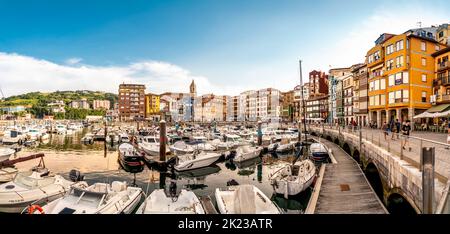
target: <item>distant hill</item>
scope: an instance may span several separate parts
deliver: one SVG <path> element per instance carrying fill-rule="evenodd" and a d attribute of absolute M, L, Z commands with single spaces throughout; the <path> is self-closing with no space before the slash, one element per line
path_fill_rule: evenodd
<path fill-rule="evenodd" d="M 112 106 L 118 99 L 117 94 L 107 93 L 98 91 L 80 90 L 75 91 L 59 91 L 47 93 L 39 92 L 32 92 L 24 94 L 9 97 L 4 99 L 4 101 L 0 103 L 0 107 L 10 106 L 25 105 L 29 105 L 33 106 L 37 105 L 39 106 L 43 106 L 54 101 L 60 100 L 64 101 L 66 105 L 75 100 L 79 100 L 85 97 L 92 106 L 93 100 L 109 100 Z"/>

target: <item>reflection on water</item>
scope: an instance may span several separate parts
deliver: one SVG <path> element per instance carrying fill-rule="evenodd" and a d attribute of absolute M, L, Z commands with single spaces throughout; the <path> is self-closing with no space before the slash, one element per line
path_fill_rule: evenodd
<path fill-rule="evenodd" d="M 85 179 L 88 183 L 97 182 L 103 182 L 110 183 L 116 180 L 123 181 L 141 187 L 148 196 L 154 189 L 163 188 L 169 189 L 171 181 L 175 182 L 175 188 L 178 192 L 183 188 L 188 188 L 200 196 L 210 195 L 214 203 L 214 192 L 216 188 L 225 187 L 232 178 L 240 184 L 251 184 L 256 186 L 275 202 L 279 207 L 288 212 L 300 213 L 305 209 L 311 194 L 311 190 L 306 191 L 298 196 L 284 199 L 282 195 L 273 195 L 273 189 L 268 180 L 271 168 L 282 162 L 292 162 L 295 158 L 293 154 L 279 156 L 268 154 L 258 158 L 239 163 L 234 163 L 230 161 L 222 161 L 213 166 L 182 172 L 170 171 L 162 173 L 145 167 L 137 168 L 127 168 L 127 172 L 119 165 L 117 146 L 106 145 L 102 142 L 96 142 L 90 145 L 81 144 L 81 137 L 89 130 L 85 130 L 66 136 L 53 134 L 47 142 L 32 148 L 27 148 L 18 153 L 19 157 L 39 152 L 44 153 L 46 166 L 53 174 L 61 174 L 68 178 L 68 174 L 71 169 L 77 169 L 85 175 Z M 36 165 L 37 161 L 33 160 L 16 164 L 18 170 L 27 170 Z M 134 173 L 129 173 L 131 169 Z"/>

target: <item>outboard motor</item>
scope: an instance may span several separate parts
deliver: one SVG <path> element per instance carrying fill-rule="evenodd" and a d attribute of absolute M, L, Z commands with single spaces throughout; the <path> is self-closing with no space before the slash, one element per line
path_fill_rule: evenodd
<path fill-rule="evenodd" d="M 227 182 L 227 186 L 236 186 L 240 184 L 236 181 L 237 180 L 232 179 Z"/>
<path fill-rule="evenodd" d="M 71 181 L 76 182 L 85 180 L 84 179 L 84 175 L 82 175 L 80 171 L 73 169 L 69 172 L 69 177 Z"/>

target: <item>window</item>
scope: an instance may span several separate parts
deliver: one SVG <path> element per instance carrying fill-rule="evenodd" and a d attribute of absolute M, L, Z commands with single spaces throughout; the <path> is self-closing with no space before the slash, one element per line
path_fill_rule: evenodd
<path fill-rule="evenodd" d="M 388 84 L 390 86 L 394 86 L 395 84 L 395 75 L 389 75 L 389 79 Z"/>
<path fill-rule="evenodd" d="M 403 83 L 402 74 L 403 73 L 398 73 L 396 74 L 395 75 L 395 85 L 398 85 Z"/>
<path fill-rule="evenodd" d="M 404 50 L 403 49 L 403 43 L 404 45 L 403 40 L 399 40 L 401 41 L 397 41 L 396 44 L 396 51 Z"/>
<path fill-rule="evenodd" d="M 396 67 L 398 68 L 403 66 L 403 56 L 400 56 L 396 58 Z"/>
<path fill-rule="evenodd" d="M 370 84 L 370 91 L 373 91 L 374 89 L 374 81 L 371 81 Z"/>
<path fill-rule="evenodd" d="M 409 83 L 409 73 L 407 72 L 403 72 L 403 82 L 404 84 Z"/>
<path fill-rule="evenodd" d="M 403 90 L 403 102 L 409 102 L 409 90 Z"/>
<path fill-rule="evenodd" d="M 386 84 L 385 79 L 380 79 L 380 90 L 382 90 L 386 89 Z"/>
<path fill-rule="evenodd" d="M 378 95 L 376 95 L 374 100 L 375 104 L 375 105 L 379 105 L 380 101 L 379 103 L 380 96 Z"/>
<path fill-rule="evenodd" d="M 390 70 L 393 69 L 394 65 L 394 61 L 391 59 L 392 60 L 388 60 L 386 63 L 386 70 Z"/>
<path fill-rule="evenodd" d="M 394 52 L 394 48 L 392 44 L 390 46 L 389 44 L 386 48 L 386 55 L 388 55 Z"/>
<path fill-rule="evenodd" d="M 422 74 L 422 82 L 427 82 L 427 75 L 426 74 Z"/>
<path fill-rule="evenodd" d="M 385 105 L 386 104 L 385 95 L 380 95 L 380 105 Z"/>
<path fill-rule="evenodd" d="M 380 80 L 375 80 L 374 83 L 374 90 L 379 90 L 380 88 Z"/>
<path fill-rule="evenodd" d="M 426 51 L 426 43 L 422 41 L 421 44 L 421 49 L 422 51 Z"/>
<path fill-rule="evenodd" d="M 389 92 L 389 101 L 388 99 L 389 103 L 390 104 L 396 103 L 395 102 L 395 92 Z"/>
<path fill-rule="evenodd" d="M 426 96 L 427 98 L 427 93 L 428 92 L 424 91 L 422 93 L 422 100 L 420 101 L 424 102 L 428 102 L 425 100 L 427 100 Z"/>
<path fill-rule="evenodd" d="M 426 59 L 424 58 L 421 59 L 422 66 L 426 66 Z"/>

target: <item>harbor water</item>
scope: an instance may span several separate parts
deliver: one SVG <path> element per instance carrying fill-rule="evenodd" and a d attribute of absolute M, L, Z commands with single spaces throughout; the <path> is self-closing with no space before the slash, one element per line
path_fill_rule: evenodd
<path fill-rule="evenodd" d="M 81 138 L 90 130 L 86 129 L 70 135 L 62 135 L 52 134 L 48 140 L 37 145 L 24 148 L 11 158 L 26 156 L 37 153 L 43 153 L 45 165 L 53 174 L 59 174 L 67 178 L 71 169 L 75 169 L 81 172 L 88 183 L 99 182 L 126 181 L 142 188 L 147 195 L 155 189 L 164 188 L 168 189 L 170 185 L 176 184 L 177 191 L 184 189 L 191 190 L 199 196 L 210 196 L 215 205 L 214 194 L 215 188 L 224 188 L 232 180 L 240 184 L 251 184 L 256 186 L 270 198 L 286 213 L 303 213 L 309 201 L 312 189 L 308 189 L 296 196 L 291 196 L 287 199 L 281 194 L 276 195 L 268 180 L 271 169 L 281 162 L 291 162 L 295 159 L 294 152 L 287 154 L 266 154 L 259 158 L 238 163 L 226 159 L 213 166 L 182 172 L 171 171 L 161 172 L 145 166 L 132 173 L 124 170 L 118 162 L 118 146 L 99 141 L 86 145 L 81 142 Z M 28 170 L 40 163 L 38 159 L 18 163 L 14 166 L 20 171 Z"/>

